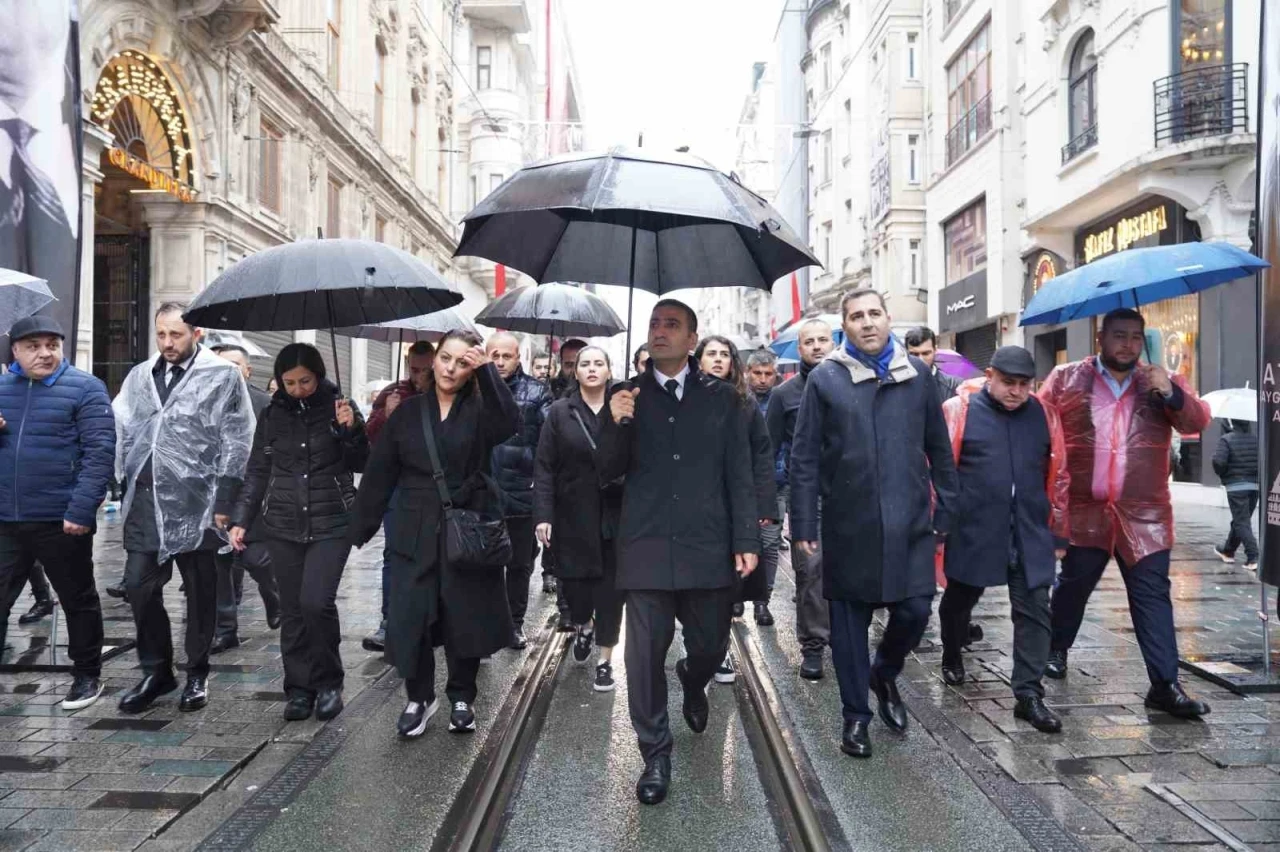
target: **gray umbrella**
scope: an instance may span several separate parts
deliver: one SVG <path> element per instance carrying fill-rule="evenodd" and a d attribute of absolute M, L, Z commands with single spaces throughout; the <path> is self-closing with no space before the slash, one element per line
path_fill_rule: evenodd
<path fill-rule="evenodd" d="M 34 314 L 42 308 L 56 300 L 45 280 L 12 269 L 0 269 L 0 326 L 5 334 L 19 320 Z"/>
<path fill-rule="evenodd" d="M 435 343 L 451 330 L 465 330 L 479 333 L 472 322 L 454 308 L 449 308 L 421 316 L 381 323 L 336 329 L 337 334 L 377 341 L 398 343 L 402 347 L 404 343 L 423 340 Z M 397 351 L 395 382 L 400 380 L 401 360 Z"/>
<path fill-rule="evenodd" d="M 476 317 L 476 321 L 495 328 L 558 337 L 581 336 L 609 336 L 624 330 L 625 326 L 617 315 L 603 299 L 575 285 L 553 283 L 540 286 L 530 285 L 512 290 L 487 306 Z"/>
<path fill-rule="evenodd" d="M 276 330 L 329 329 L 337 365 L 335 327 L 373 324 L 431 313 L 457 304 L 463 300 L 457 288 L 412 254 L 375 241 L 344 239 L 315 239 L 284 244 L 248 256 L 220 274 L 193 302 L 183 318 L 193 325 L 236 330 Z"/>

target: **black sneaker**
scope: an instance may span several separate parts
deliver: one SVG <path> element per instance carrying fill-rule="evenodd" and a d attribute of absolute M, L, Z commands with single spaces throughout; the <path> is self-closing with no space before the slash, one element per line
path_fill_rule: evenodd
<path fill-rule="evenodd" d="M 592 631 L 586 631 L 579 627 L 574 637 L 572 651 L 575 662 L 582 664 L 586 662 L 591 653 L 594 635 Z"/>
<path fill-rule="evenodd" d="M 754 606 L 754 615 L 755 623 L 759 626 L 773 626 L 775 623 L 774 617 L 770 611 L 767 602 L 756 602 Z"/>
<path fill-rule="evenodd" d="M 465 702 L 459 701 L 454 703 L 449 724 L 449 731 L 453 733 L 470 733 L 476 730 L 475 716 L 470 705 Z"/>
<path fill-rule="evenodd" d="M 736 679 L 736 673 L 734 669 L 732 659 L 730 655 L 726 655 L 722 663 L 717 669 L 714 675 L 714 679 L 717 683 L 724 684 L 733 684 Z"/>
<path fill-rule="evenodd" d="M 19 624 L 25 625 L 37 622 L 49 616 L 54 612 L 55 602 L 51 600 L 44 600 L 42 601 L 36 601 L 26 613 L 19 617 Z"/>
<path fill-rule="evenodd" d="M 71 687 L 61 703 L 62 710 L 79 710 L 94 704 L 103 692 L 103 686 L 101 680 L 97 677 L 85 675 L 76 675 Z"/>
<path fill-rule="evenodd" d="M 412 701 L 408 702 L 397 723 L 397 731 L 399 736 L 406 738 L 415 738 L 420 736 L 424 733 L 429 720 L 437 710 L 439 703 L 437 699 L 427 704 Z"/>
<path fill-rule="evenodd" d="M 607 661 L 603 661 L 597 664 L 595 671 L 595 680 L 593 685 L 593 689 L 598 692 L 609 692 L 615 690 L 615 683 L 613 679 L 611 662 Z"/>

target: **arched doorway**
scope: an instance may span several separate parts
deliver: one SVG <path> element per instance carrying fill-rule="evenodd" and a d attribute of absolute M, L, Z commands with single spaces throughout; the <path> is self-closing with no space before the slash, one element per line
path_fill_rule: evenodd
<path fill-rule="evenodd" d="M 102 153 L 101 168 L 104 176 L 95 193 L 94 328 L 93 356 L 94 372 L 114 395 L 132 366 L 147 357 L 150 295 L 149 237 L 141 203 L 151 194 L 164 193 L 188 203 L 194 199 L 190 127 L 173 85 L 155 62 L 143 53 L 127 49 L 110 59 L 99 78 L 91 107 L 91 118 L 111 133 L 113 143 Z"/>

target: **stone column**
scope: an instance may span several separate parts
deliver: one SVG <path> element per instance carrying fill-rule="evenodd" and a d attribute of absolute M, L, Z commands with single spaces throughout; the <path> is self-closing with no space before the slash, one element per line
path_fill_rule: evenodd
<path fill-rule="evenodd" d="M 141 203 L 150 234 L 150 288 L 151 308 L 144 319 L 147 325 L 146 333 L 154 353 L 153 319 L 155 310 L 161 303 L 172 301 L 187 303 L 193 300 L 207 284 L 205 246 L 207 213 L 209 205 L 203 202 L 186 203 L 173 196 L 161 193 L 147 193 Z"/>
<path fill-rule="evenodd" d="M 92 372 L 95 248 L 95 222 L 96 216 L 95 189 L 103 179 L 100 163 L 102 153 L 113 142 L 112 134 L 86 118 L 83 123 L 82 204 L 79 288 L 78 294 L 79 302 L 76 335 L 76 351 L 70 354 L 76 367 Z"/>

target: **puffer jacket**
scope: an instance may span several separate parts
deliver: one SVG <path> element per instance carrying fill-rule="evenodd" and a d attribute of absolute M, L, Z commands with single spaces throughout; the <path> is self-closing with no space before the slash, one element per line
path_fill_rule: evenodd
<path fill-rule="evenodd" d="M 35 382 L 24 375 L 16 362 L 9 367 L 9 374 L 0 377 L 0 413 L 7 424 L 0 432 L 0 521 L 17 522 L 67 521 L 94 528 L 97 510 L 104 497 L 114 466 L 116 438 L 115 420 L 104 382 L 65 362 L 47 379 Z"/>
<path fill-rule="evenodd" d="M 1212 460 L 1213 467 L 1224 486 L 1231 490 L 1246 490 L 1230 487 L 1242 485 L 1252 486 L 1251 490 L 1256 489 L 1259 475 L 1258 460 L 1258 436 L 1255 432 L 1232 431 L 1221 437 Z"/>
<path fill-rule="evenodd" d="M 534 493 L 535 453 L 540 433 L 553 399 L 548 386 L 525 373 L 518 366 L 516 372 L 505 381 L 520 411 L 520 425 L 516 435 L 493 449 L 491 459 L 492 476 L 502 492 L 504 514 L 509 517 L 532 515 Z"/>
<path fill-rule="evenodd" d="M 361 415 L 352 405 L 355 421 L 351 429 L 336 426 L 334 404 L 338 398 L 336 386 L 325 380 L 311 397 L 298 401 L 279 389 L 258 423 L 244 484 L 232 513 L 233 525 L 253 529 L 255 519 L 262 521 L 253 531 L 266 537 L 301 543 L 346 537 L 350 511 L 355 499 L 354 473 L 362 472 L 370 450 Z"/>

